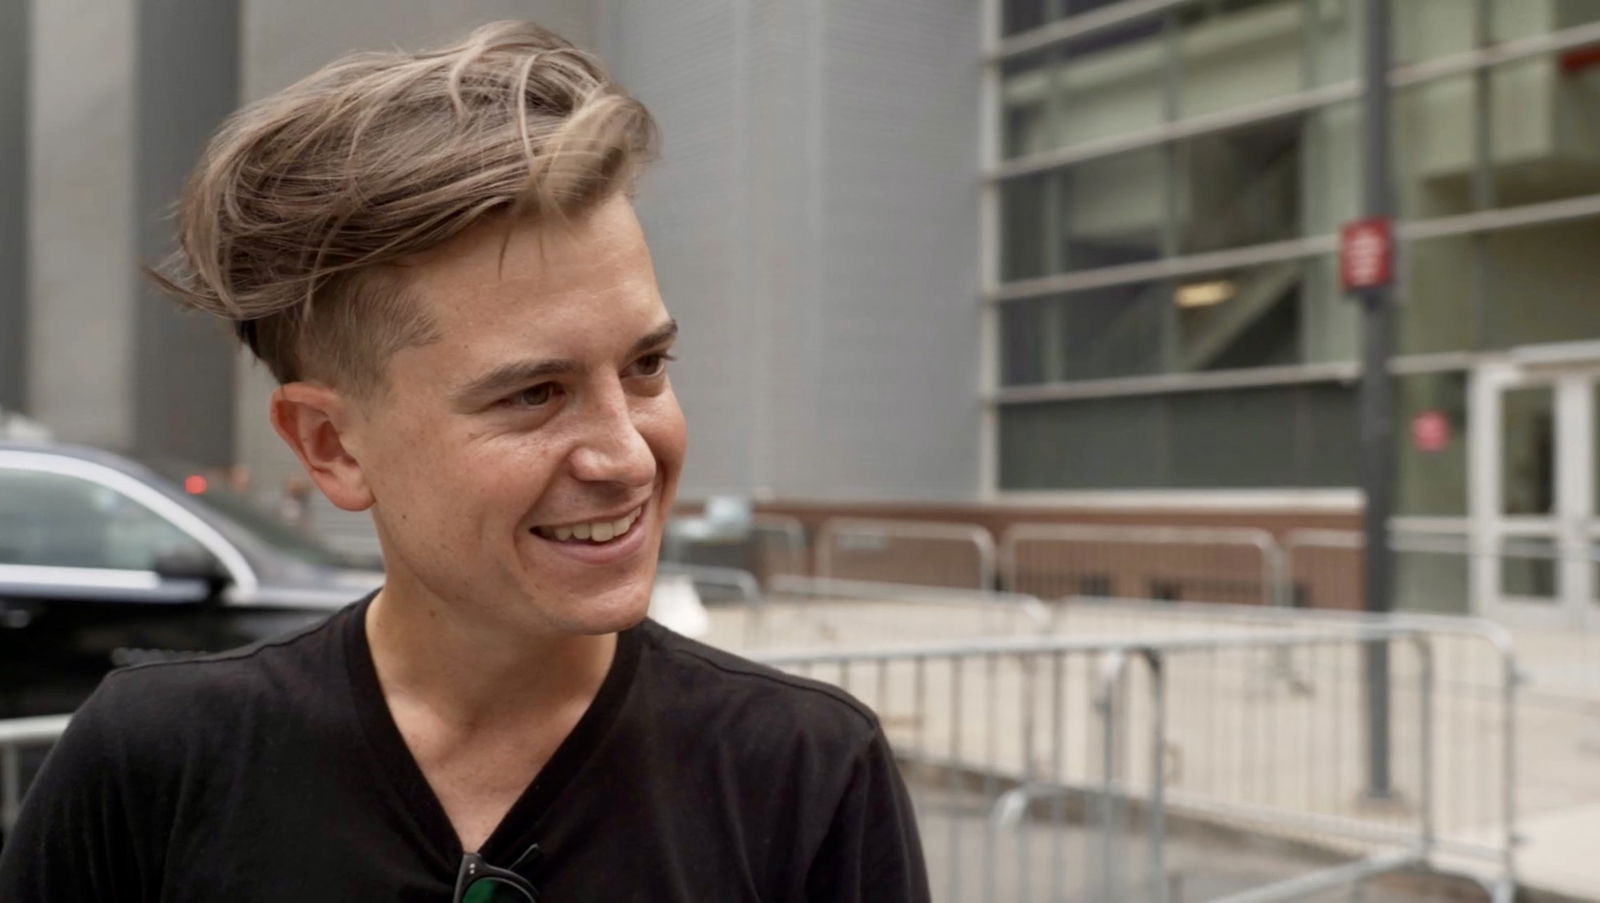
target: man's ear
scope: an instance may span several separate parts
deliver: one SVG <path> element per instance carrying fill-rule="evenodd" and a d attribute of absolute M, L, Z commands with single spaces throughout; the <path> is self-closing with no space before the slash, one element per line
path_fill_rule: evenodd
<path fill-rule="evenodd" d="M 349 511 L 362 511 L 372 506 L 374 498 L 351 442 L 355 415 L 349 402 L 332 389 L 314 383 L 296 382 L 280 386 L 270 398 L 270 420 L 275 430 L 300 460 L 311 479 L 336 507 Z"/>

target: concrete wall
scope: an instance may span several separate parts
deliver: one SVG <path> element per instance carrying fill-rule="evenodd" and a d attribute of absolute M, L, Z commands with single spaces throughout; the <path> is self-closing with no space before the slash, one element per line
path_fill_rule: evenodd
<path fill-rule="evenodd" d="M 28 410 L 63 439 L 125 450 L 134 445 L 131 389 L 135 299 L 136 243 L 132 226 L 136 132 L 136 57 L 137 5 L 134 0 L 54 0 L 33 4 L 29 173 L 29 275 Z"/>
<path fill-rule="evenodd" d="M 0 198 L 6 199 L 0 205 L 0 410 L 23 408 L 25 401 L 25 365 L 27 321 L 27 122 L 29 114 L 29 1 L 17 0 L 0 5 Z"/>

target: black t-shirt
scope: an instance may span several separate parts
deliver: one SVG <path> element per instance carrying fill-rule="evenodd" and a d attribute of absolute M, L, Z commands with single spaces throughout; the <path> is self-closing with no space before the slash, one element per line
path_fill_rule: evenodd
<path fill-rule="evenodd" d="M 19 824 L 0 852 L 0 901 L 79 901 L 413 901 L 448 902 L 462 852 L 456 833 L 390 717 L 365 640 L 363 599 L 309 630 L 235 651 L 190 661 L 141 665 L 112 672 L 75 716 L 26 797 Z M 520 869 L 549 901 L 923 901 L 930 897 L 912 811 L 885 738 L 871 712 L 836 688 L 755 665 L 646 623 L 620 634 L 613 664 L 590 708 L 479 851 L 489 863 L 507 867 L 534 843 L 542 853 Z"/>

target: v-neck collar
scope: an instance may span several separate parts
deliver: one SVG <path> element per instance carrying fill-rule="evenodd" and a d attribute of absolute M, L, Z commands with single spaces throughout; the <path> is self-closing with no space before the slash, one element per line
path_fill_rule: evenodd
<path fill-rule="evenodd" d="M 457 832 L 402 736 L 383 695 L 365 629 L 367 608 L 376 594 L 376 590 L 347 610 L 343 631 L 349 683 L 363 731 L 405 807 L 429 841 L 442 869 L 455 870 L 463 852 Z M 599 690 L 581 718 L 491 833 L 479 852 L 491 864 L 510 865 L 537 837 L 530 834 L 595 752 L 618 715 L 633 680 L 639 656 L 640 629 L 636 627 L 618 633 L 613 660 Z"/>

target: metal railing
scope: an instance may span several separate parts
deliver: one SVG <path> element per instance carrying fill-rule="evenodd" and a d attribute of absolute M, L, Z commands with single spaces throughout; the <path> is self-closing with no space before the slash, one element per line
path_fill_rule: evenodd
<path fill-rule="evenodd" d="M 815 551 L 815 576 L 825 579 L 848 579 L 986 590 L 996 587 L 996 551 L 990 531 L 978 525 L 947 522 L 885 519 L 835 518 L 824 521 L 818 532 Z"/>
<path fill-rule="evenodd" d="M 53 744 L 65 730 L 70 719 L 69 715 L 61 715 L 0 720 L 0 837 L 9 834 L 16 821 L 25 788 L 23 780 L 24 753 L 28 751 L 41 751 Z"/>
<path fill-rule="evenodd" d="M 806 530 L 802 522 L 793 516 L 767 513 L 757 513 L 752 518 L 752 530 L 756 537 L 760 571 L 769 577 L 779 575 L 802 575 L 808 573 L 810 568 L 810 556 Z"/>
<path fill-rule="evenodd" d="M 1516 664 L 1506 637 L 1492 626 L 1453 618 L 1312 615 L 1272 608 L 1118 601 L 1069 604 L 1063 625 L 1079 631 L 1094 618 L 1129 620 L 1141 606 L 1160 618 L 1221 615 L 1221 630 L 960 640 L 893 647 L 755 653 L 769 665 L 837 684 L 876 710 L 903 763 L 940 900 L 1284 900 L 1410 867 L 1455 870 L 1468 862 L 1486 867 L 1478 877 L 1496 900 L 1508 900 L 1515 881 Z M 1393 793 L 1387 800 L 1368 799 L 1362 772 L 1361 655 L 1374 643 L 1390 647 L 1396 748 Z M 20 751 L 49 745 L 66 726 L 67 717 L 0 722 L 0 829 L 13 825 L 21 792 Z M 1462 808 L 1461 789 L 1475 783 L 1493 790 L 1491 811 Z M 1264 842 L 1274 844 L 1266 865 L 1229 873 L 1227 866 Z M 877 584 L 811 584 L 813 593 L 892 594 Z M 1291 658 L 1303 683 L 1286 682 L 1275 663 Z M 1037 601 L 1016 599 L 1016 611 L 1040 614 Z"/>
<path fill-rule="evenodd" d="M 780 575 L 772 578 L 761 596 L 736 606 L 712 606 L 709 611 L 711 626 L 708 642 L 748 654 L 760 650 L 877 645 L 978 637 L 1047 635 L 1054 630 L 1053 610 L 1036 598 L 1020 594 L 839 579 Z"/>
<path fill-rule="evenodd" d="M 1514 883 L 1514 659 L 1489 627 L 1347 620 L 1272 629 L 1253 628 L 1212 635 L 1007 639 L 758 656 L 771 665 L 838 684 L 877 710 L 914 791 L 938 900 L 1169 900 L 1175 896 L 1235 900 L 1284 900 L 1410 867 L 1451 870 L 1468 861 L 1481 864 L 1477 876 L 1496 900 L 1509 900 Z M 1394 794 L 1387 800 L 1369 800 L 1361 770 L 1361 654 L 1372 643 L 1389 647 L 1394 667 L 1391 688 L 1397 743 Z M 1440 649 L 1466 639 L 1502 657 L 1494 720 L 1462 731 L 1453 696 L 1441 692 Z M 1504 789 L 1503 806 L 1489 826 L 1457 824 L 1438 792 L 1463 745 L 1494 770 L 1469 776 Z M 1260 679 L 1286 651 L 1307 666 L 1316 681 L 1312 693 Z M 1279 844 L 1259 875 L 1226 874 L 1229 857 L 1250 857 L 1243 837 Z"/>
<path fill-rule="evenodd" d="M 1011 591 L 1028 593 L 1045 599 L 1076 596 L 1150 598 L 1154 599 L 1263 604 L 1279 604 L 1283 569 L 1282 553 L 1270 532 L 1255 529 L 1023 523 L 1007 529 L 1001 547 L 1002 586 Z"/>

